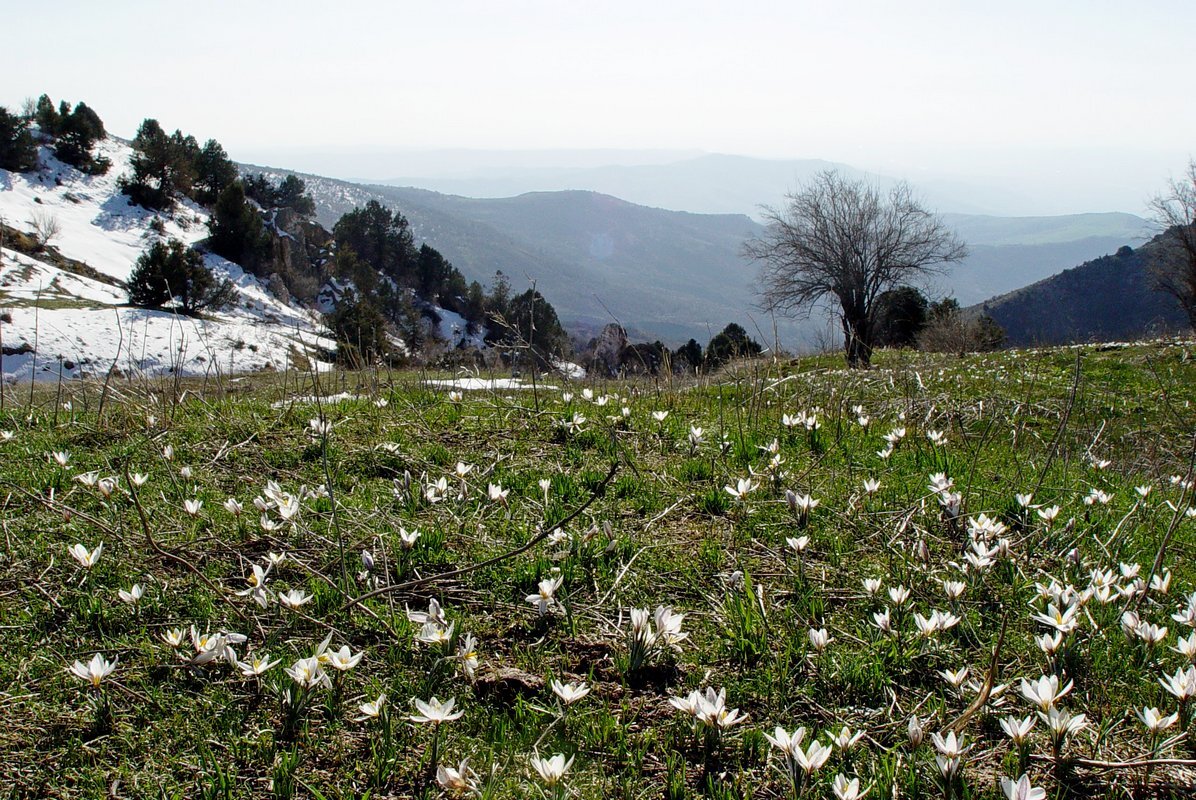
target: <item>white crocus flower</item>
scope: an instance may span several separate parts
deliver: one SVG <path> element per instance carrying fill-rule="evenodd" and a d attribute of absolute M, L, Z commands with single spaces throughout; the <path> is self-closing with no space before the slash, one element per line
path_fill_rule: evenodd
<path fill-rule="evenodd" d="M 796 746 L 793 754 L 797 764 L 807 775 L 811 775 L 825 765 L 833 751 L 831 747 L 824 745 L 817 740 L 812 740 L 806 750 Z"/>
<path fill-rule="evenodd" d="M 262 609 L 267 607 L 269 598 L 265 587 L 267 580 L 267 570 L 259 565 L 253 565 L 251 574 L 246 578 L 247 588 L 236 593 L 240 596 L 250 596 Z"/>
<path fill-rule="evenodd" d="M 1052 707 L 1045 713 L 1041 711 L 1037 712 L 1039 717 L 1047 726 L 1056 741 L 1061 742 L 1064 738 L 1077 732 L 1087 726 L 1086 714 L 1072 715 L 1066 711 Z"/>
<path fill-rule="evenodd" d="M 415 529 L 409 531 L 404 528 L 399 528 L 400 547 L 404 550 L 411 550 L 422 533 Z"/>
<path fill-rule="evenodd" d="M 1136 712 L 1137 716 L 1143 724 L 1152 734 L 1156 734 L 1173 726 L 1178 720 L 1179 716 L 1178 712 L 1165 716 L 1155 707 L 1144 708 Z"/>
<path fill-rule="evenodd" d="M 462 797 L 470 795 L 479 795 L 478 776 L 468 765 L 468 759 L 463 759 L 456 768 L 438 764 L 436 779 L 438 784 L 450 797 Z"/>
<path fill-rule="evenodd" d="M 1048 656 L 1054 656 L 1063 644 L 1064 638 L 1061 632 L 1057 631 L 1052 634 L 1045 634 L 1035 637 L 1035 640 L 1040 649 Z"/>
<path fill-rule="evenodd" d="M 1055 675 L 1041 677 L 1034 681 L 1022 679 L 1020 689 L 1023 696 L 1027 701 L 1036 706 L 1042 711 L 1046 711 L 1053 707 L 1057 701 L 1068 694 L 1074 688 L 1071 680 L 1061 687 L 1059 677 Z"/>
<path fill-rule="evenodd" d="M 425 497 L 428 502 L 433 503 L 437 503 L 444 499 L 447 494 L 448 488 L 447 478 L 441 477 L 435 481 L 429 482 L 425 488 Z"/>
<path fill-rule="evenodd" d="M 292 589 L 278 593 L 278 599 L 281 604 L 290 609 L 297 609 L 311 601 L 313 596 L 300 589 Z"/>
<path fill-rule="evenodd" d="M 757 485 L 748 478 L 739 478 L 734 486 L 726 485 L 723 490 L 729 494 L 738 501 L 744 501 L 749 493 L 755 489 Z"/>
<path fill-rule="evenodd" d="M 584 683 L 563 683 L 555 678 L 551 683 L 551 688 L 554 694 L 559 698 L 563 705 L 567 706 L 572 704 L 583 698 L 590 693 L 591 688 Z"/>
<path fill-rule="evenodd" d="M 1164 689 L 1174 696 L 1182 703 L 1186 703 L 1196 696 L 1196 666 L 1189 666 L 1186 670 L 1182 668 L 1177 669 L 1173 675 L 1166 675 L 1158 680 Z"/>
<path fill-rule="evenodd" d="M 415 636 L 415 641 L 432 646 L 447 646 L 452 640 L 455 624 L 456 623 L 445 626 L 435 622 L 430 621 L 423 624 L 420 630 Z"/>
<path fill-rule="evenodd" d="M 367 719 L 376 718 L 380 716 L 385 706 L 386 700 L 386 696 L 383 692 L 374 701 L 367 701 L 359 704 L 358 708 L 361 714 L 357 721 L 363 721 Z"/>
<path fill-rule="evenodd" d="M 135 605 L 139 602 L 143 595 L 143 589 L 139 584 L 135 583 L 128 591 L 122 589 L 118 591 L 118 596 L 121 601 L 127 604 Z"/>
<path fill-rule="evenodd" d="M 1035 718 L 1032 716 L 1027 716 L 1020 719 L 1012 717 L 1004 717 L 999 720 L 1000 725 L 1002 729 L 1015 745 L 1021 747 L 1028 739 L 1029 735 L 1033 728 L 1035 723 Z"/>
<path fill-rule="evenodd" d="M 243 676 L 248 678 L 260 676 L 278 664 L 279 660 L 270 661 L 268 657 L 255 655 L 246 660 L 238 662 L 238 666 Z"/>
<path fill-rule="evenodd" d="M 808 516 L 810 512 L 820 504 L 820 500 L 814 498 L 810 495 L 806 494 L 797 494 L 791 491 L 786 491 L 786 499 L 789 504 L 797 513 L 803 517 Z"/>
<path fill-rule="evenodd" d="M 328 653 L 328 663 L 335 669 L 339 671 L 344 672 L 352 669 L 359 663 L 363 656 L 362 651 L 354 655 L 346 644 L 338 650 L 330 650 Z"/>
<path fill-rule="evenodd" d="M 1058 505 L 1054 505 L 1047 508 L 1038 509 L 1036 512 L 1038 516 L 1048 527 L 1053 523 L 1060 513 L 1061 509 Z"/>
<path fill-rule="evenodd" d="M 907 724 L 907 735 L 911 746 L 915 748 L 920 747 L 925 738 L 925 732 L 920 720 L 916 715 L 912 715 Z"/>
<path fill-rule="evenodd" d="M 849 726 L 844 725 L 838 733 L 830 739 L 836 747 L 843 751 L 850 751 L 858 744 L 865 734 L 863 730 L 853 732 Z"/>
<path fill-rule="evenodd" d="M 103 549 L 102 541 L 94 550 L 88 550 L 82 543 L 77 543 L 71 546 L 68 550 L 69 554 L 83 567 L 89 569 L 95 566 L 101 556 Z"/>
<path fill-rule="evenodd" d="M 791 734 L 786 732 L 784 728 L 777 726 L 773 734 L 764 731 L 765 738 L 788 758 L 795 758 L 794 753 L 801 746 L 806 734 L 806 728 L 800 726 Z"/>
<path fill-rule="evenodd" d="M 969 670 L 967 666 L 954 671 L 948 670 L 942 670 L 940 674 L 948 684 L 958 691 L 962 686 L 966 680 Z"/>
<path fill-rule="evenodd" d="M 427 701 L 415 699 L 413 701 L 418 713 L 409 717 L 412 722 L 439 725 L 445 722 L 457 720 L 463 715 L 463 711 L 452 712 L 455 702 L 455 698 L 451 698 L 443 702 L 434 696 Z"/>
<path fill-rule="evenodd" d="M 835 795 L 838 800 L 862 800 L 868 793 L 870 789 L 861 792 L 859 778 L 853 778 L 849 780 L 842 774 L 837 774 L 832 784 L 832 789 Z"/>
<path fill-rule="evenodd" d="M 967 584 L 962 581 L 944 581 L 942 585 L 945 594 L 950 601 L 957 601 L 962 597 L 966 590 Z"/>
<path fill-rule="evenodd" d="M 1149 587 L 1151 591 L 1161 594 L 1166 594 L 1169 590 L 1172 578 L 1172 574 L 1170 570 L 1166 570 L 1161 574 L 1157 573 L 1151 576 Z"/>
<path fill-rule="evenodd" d="M 298 659 L 292 666 L 286 669 L 286 673 L 303 689 L 312 689 L 318 687 L 331 688 L 331 680 L 322 668 L 319 656 Z"/>
<path fill-rule="evenodd" d="M 537 755 L 533 755 L 530 761 L 532 767 L 548 787 L 554 787 L 561 783 L 564 776 L 573 763 L 574 757 L 569 757 L 567 761 L 564 755 L 558 753 L 547 759 L 543 759 Z"/>
<path fill-rule="evenodd" d="M 1196 630 L 1184 638 L 1177 638 L 1177 643 L 1171 649 L 1188 659 L 1189 661 L 1196 662 Z"/>
<path fill-rule="evenodd" d="M 544 579 L 539 582 L 537 593 L 526 596 L 526 601 L 535 606 L 541 616 L 547 614 L 549 610 L 557 604 L 554 594 L 559 589 L 563 582 L 563 575 L 555 578 Z"/>
<path fill-rule="evenodd" d="M 1033 614 L 1031 618 L 1064 634 L 1068 634 L 1076 630 L 1079 624 L 1078 615 L 1079 605 L 1065 605 L 1061 608 L 1054 603 L 1049 603 L 1045 613 Z"/>
<path fill-rule="evenodd" d="M 657 606 L 653 615 L 656 631 L 655 635 L 657 639 L 664 642 L 666 646 L 678 652 L 681 650 L 680 644 L 688 637 L 688 633 L 682 631 L 681 626 L 685 615 L 674 613 L 671 607 Z"/>
<path fill-rule="evenodd" d="M 466 678 L 471 681 L 475 679 L 479 661 L 476 638 L 471 634 L 465 634 L 458 643 L 457 658 L 460 663 L 462 671 Z"/>
<path fill-rule="evenodd" d="M 953 731 L 949 731 L 945 737 L 938 733 L 933 733 L 931 736 L 933 745 L 939 753 L 945 756 L 952 757 L 963 756 L 971 747 L 965 745 L 962 737 L 957 737 Z"/>
<path fill-rule="evenodd" d="M 409 609 L 406 610 L 406 616 L 411 622 L 422 625 L 430 622 L 442 627 L 447 626 L 447 621 L 440 603 L 434 598 L 430 598 L 427 612 L 413 611 Z"/>
<path fill-rule="evenodd" d="M 1032 786 L 1028 776 L 1023 774 L 1017 781 L 1002 776 L 1001 785 L 1007 800 L 1045 800 L 1047 794 L 1044 788 Z"/>
<path fill-rule="evenodd" d="M 116 668 L 118 660 L 108 662 L 101 654 L 96 653 L 86 665 L 77 660 L 67 670 L 73 675 L 81 680 L 90 683 L 93 688 L 99 688 L 103 680 L 109 676 Z"/>

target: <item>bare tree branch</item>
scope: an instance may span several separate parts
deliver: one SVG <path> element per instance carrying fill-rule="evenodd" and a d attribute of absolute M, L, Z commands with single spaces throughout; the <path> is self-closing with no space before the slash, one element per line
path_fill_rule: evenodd
<path fill-rule="evenodd" d="M 761 263 L 760 285 L 764 310 L 806 316 L 818 301 L 828 297 L 837 300 L 849 366 L 869 366 L 878 298 L 883 292 L 942 269 L 968 255 L 966 245 L 934 215 L 924 209 L 907 184 L 899 183 L 886 194 L 865 180 L 853 181 L 832 170 L 819 173 L 811 183 L 788 196 L 788 205 L 782 209 L 765 209 L 766 233 L 746 243 L 743 254 Z"/>
<path fill-rule="evenodd" d="M 1186 174 L 1180 179 L 1171 181 L 1164 193 L 1156 196 L 1150 203 L 1155 219 L 1165 230 L 1155 249 L 1149 268 L 1156 286 L 1175 297 L 1188 317 L 1190 325 L 1196 330 L 1196 161 L 1189 161 Z"/>

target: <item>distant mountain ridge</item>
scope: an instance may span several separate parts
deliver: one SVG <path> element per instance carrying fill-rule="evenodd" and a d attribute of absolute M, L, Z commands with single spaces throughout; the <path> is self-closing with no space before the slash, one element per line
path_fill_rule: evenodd
<path fill-rule="evenodd" d="M 1157 247 L 1157 238 L 1137 249 L 1125 247 L 1014 291 L 991 299 L 974 307 L 989 315 L 1005 329 L 1009 343 L 1017 346 L 1063 344 L 1077 342 L 1118 340 L 1149 334 L 1187 329 L 1187 319 L 1174 298 L 1153 286 L 1149 272 L 1151 260 Z"/>
<path fill-rule="evenodd" d="M 469 176 L 423 177 L 400 177 L 381 181 L 382 185 L 423 188 L 442 193 L 474 198 L 507 198 L 529 193 L 580 190 L 615 196 L 635 204 L 655 208 L 715 214 L 756 214 L 761 205 L 778 205 L 793 187 L 823 170 L 836 169 L 853 177 L 864 177 L 865 173 L 848 165 L 819 159 L 778 161 L 712 154 L 661 164 L 508 170 L 496 168 L 480 170 Z"/>
<path fill-rule="evenodd" d="M 756 309 L 756 266 L 741 257 L 742 242 L 764 231 L 758 222 L 742 214 L 699 214 L 645 206 L 592 191 L 531 192 L 511 197 L 479 199 L 408 187 L 357 184 L 302 174 L 316 202 L 319 219 L 330 226 L 343 213 L 373 198 L 405 214 L 417 238 L 431 241 L 469 279 L 488 284 L 500 269 L 519 289 L 532 280 L 552 303 L 568 328 L 586 333 L 616 320 L 643 338 L 659 338 L 674 346 L 692 337 L 704 342 L 730 321 L 743 323 L 752 334 L 771 341 L 774 322 Z M 1146 220 L 1129 214 L 1110 213 L 1039 217 L 1003 217 L 957 214 L 943 216 L 970 243 L 971 257 L 926 288 L 935 296 L 955 296 L 963 306 L 1012 290 L 1121 247 L 1141 242 L 1150 228 Z M 776 332 L 785 347 L 809 346 L 834 335 L 824 319 L 817 316 L 810 320 L 776 319 Z M 288 171 L 266 169 L 267 174 L 282 176 Z"/>
<path fill-rule="evenodd" d="M 510 197 L 537 191 L 587 190 L 612 195 L 639 205 L 700 213 L 741 213 L 761 219 L 761 206 L 782 206 L 786 196 L 820 172 L 832 168 L 851 178 L 866 178 L 884 188 L 905 177 L 932 210 L 983 215 L 1017 215 L 1038 207 L 1036 214 L 1059 215 L 1079 203 L 1092 202 L 1085 193 L 1073 189 L 1071 203 L 1049 202 L 1044 204 L 1035 188 L 1009 185 L 1008 178 L 999 174 L 984 178 L 947 178 L 924 175 L 889 174 L 882 168 L 862 169 L 852 164 L 817 158 L 776 159 L 723 154 L 687 154 L 652 163 L 616 161 L 620 154 L 611 153 L 607 164 L 578 166 L 531 166 L 514 158 L 504 164 L 494 153 L 486 164 L 466 159 L 458 169 L 437 157 L 406 172 L 387 172 L 388 166 L 381 163 L 373 172 L 379 179 L 358 182 L 413 187 L 476 198 Z"/>

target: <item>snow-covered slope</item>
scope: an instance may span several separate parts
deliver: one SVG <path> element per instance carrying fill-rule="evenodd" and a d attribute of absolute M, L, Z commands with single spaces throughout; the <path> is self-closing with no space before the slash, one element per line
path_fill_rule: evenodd
<path fill-rule="evenodd" d="M 37 221 L 54 221 L 59 231 L 48 243 L 63 259 L 44 254 L 27 255 L 6 247 L 0 250 L 0 333 L 4 355 L 0 367 L 5 381 L 103 374 L 114 368 L 127 375 L 175 372 L 197 375 L 268 369 L 324 367 L 317 355 L 335 348 L 316 313 L 279 302 L 254 276 L 244 273 L 239 266 L 211 254 L 205 263 L 217 276 L 232 279 L 238 290 L 238 300 L 228 308 L 196 318 L 126 306 L 124 283 L 141 253 L 160 235 L 193 244 L 207 236 L 207 212 L 185 200 L 167 217 L 130 204 L 117 186 L 126 169 L 132 150 L 122 141 L 109 138 L 98 149 L 114 165 L 105 176 L 88 176 L 58 161 L 48 148 L 41 148 L 41 170 L 25 174 L 0 170 L 0 222 L 19 231 L 32 232 Z"/>

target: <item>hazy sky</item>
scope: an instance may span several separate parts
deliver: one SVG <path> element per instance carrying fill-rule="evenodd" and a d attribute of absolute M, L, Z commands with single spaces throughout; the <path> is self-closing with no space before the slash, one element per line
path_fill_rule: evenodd
<path fill-rule="evenodd" d="M 622 2 L 459 2 L 452 0 L 341 2 L 70 2 L 23 4 L 0 52 L 0 103 L 13 106 L 36 94 L 89 102 L 115 134 L 131 136 L 144 116 L 155 116 L 166 127 L 221 141 L 234 158 L 303 168 L 302 153 L 340 149 L 545 149 L 614 148 L 720 152 L 767 157 L 824 158 L 911 179 L 954 176 L 1017 183 L 1063 210 L 1141 210 L 1141 201 L 1196 155 L 1196 105 L 1191 98 L 1191 34 L 1196 25 L 1194 0 L 1046 2 Z"/>

